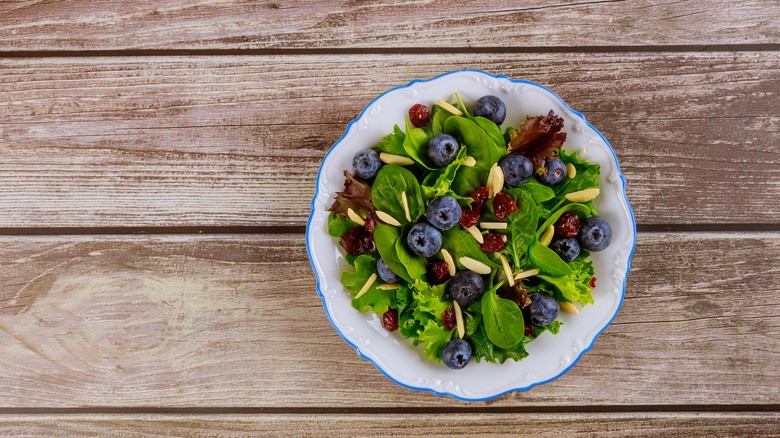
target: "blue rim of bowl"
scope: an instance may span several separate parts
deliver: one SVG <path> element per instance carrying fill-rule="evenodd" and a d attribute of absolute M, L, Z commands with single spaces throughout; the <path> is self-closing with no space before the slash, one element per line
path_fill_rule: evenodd
<path fill-rule="evenodd" d="M 630 271 L 630 262 L 636 247 L 636 227 L 635 218 L 626 193 L 626 181 L 622 174 L 616 154 L 606 138 L 578 112 L 569 107 L 558 95 L 545 87 L 529 81 L 511 79 L 504 75 L 494 75 L 477 69 L 464 69 L 452 71 L 426 80 L 413 80 L 409 84 L 393 88 L 383 93 L 370 102 L 361 112 L 357 118 L 349 123 L 344 134 L 330 149 L 323 159 L 323 164 L 328 156 L 337 147 L 350 131 L 353 124 L 360 120 L 364 113 L 373 103 L 392 91 L 407 88 L 417 83 L 430 82 L 446 76 L 466 72 L 475 72 L 499 79 L 504 79 L 514 83 L 526 84 L 538 87 L 548 92 L 560 101 L 563 106 L 576 115 L 600 136 L 611 152 L 619 175 L 623 185 L 623 193 L 630 216 L 633 233 L 633 245 L 627 260 L 627 266 L 625 276 L 623 280 L 623 287 L 617 309 L 606 325 L 596 333 L 590 345 L 581 351 L 568 367 L 552 378 L 525 386 L 511 389 L 489 396 L 481 398 L 471 398 L 463 397 L 447 392 L 440 392 L 429 388 L 412 386 L 401 382 L 391 376 L 373 360 L 361 352 L 358 346 L 348 340 L 338 328 L 332 319 L 325 302 L 325 298 L 321 289 L 319 275 L 313 260 L 309 243 L 311 224 L 315 212 L 314 205 L 319 193 L 319 187 L 322 165 L 320 166 L 315 183 L 315 194 L 311 203 L 311 214 L 307 223 L 306 239 L 307 253 L 317 281 L 317 291 L 322 301 L 328 318 L 332 326 L 345 341 L 356 350 L 357 354 L 370 362 L 389 379 L 402 386 L 414 390 L 431 392 L 438 395 L 446 395 L 458 399 L 468 401 L 482 401 L 492 399 L 514 391 L 524 391 L 556 379 L 564 374 L 576 364 L 583 354 L 591 349 L 599 335 L 610 325 L 619 311 L 624 298 L 626 286 L 626 279 Z"/>

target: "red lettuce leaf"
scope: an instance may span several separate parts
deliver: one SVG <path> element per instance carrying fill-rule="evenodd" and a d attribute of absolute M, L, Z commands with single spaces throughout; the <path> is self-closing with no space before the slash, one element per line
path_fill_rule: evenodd
<path fill-rule="evenodd" d="M 353 176 L 345 169 L 344 174 L 346 178 L 344 191 L 336 193 L 336 197 L 332 205 L 329 210 L 336 214 L 346 216 L 348 208 L 352 208 L 357 213 L 363 217 L 368 217 L 369 213 L 376 211 L 371 199 L 371 187 L 365 182 Z"/>
<path fill-rule="evenodd" d="M 521 127 L 510 132 L 510 141 L 507 153 L 514 153 L 526 156 L 533 164 L 535 168 L 543 168 L 546 158 L 556 159 L 558 157 L 555 151 L 560 150 L 566 139 L 566 133 L 559 132 L 562 128 L 564 123 L 563 119 L 550 110 L 547 116 L 527 117 L 526 121 Z"/>

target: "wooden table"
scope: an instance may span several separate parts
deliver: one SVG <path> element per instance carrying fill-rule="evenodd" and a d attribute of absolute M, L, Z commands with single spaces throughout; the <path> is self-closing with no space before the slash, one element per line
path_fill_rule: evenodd
<path fill-rule="evenodd" d="M 551 435 L 779 436 L 780 428 L 780 4 L 777 0 L 413 1 L 74 1 L 0 0 L 0 414 L 0 435 L 324 435 L 532 434 Z M 612 142 L 625 176 L 640 235 L 622 309 L 610 327 L 570 371 L 551 383 L 484 402 L 466 402 L 402 388 L 354 353 L 329 324 L 318 297 L 303 238 L 318 167 L 325 154 L 366 104 L 389 88 L 465 67 L 545 84 L 583 114 Z"/>

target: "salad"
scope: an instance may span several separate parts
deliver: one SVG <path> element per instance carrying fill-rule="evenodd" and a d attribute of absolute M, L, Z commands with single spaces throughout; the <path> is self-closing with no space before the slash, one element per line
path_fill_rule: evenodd
<path fill-rule="evenodd" d="M 352 296 L 352 306 L 359 311 L 371 310 L 381 317 L 383 327 L 390 332 L 397 331 L 415 345 L 422 344 L 426 357 L 456 370 L 465 367 L 471 359 L 502 363 L 509 359 L 519 361 L 528 355 L 525 346 L 546 330 L 556 334 L 560 330 L 559 311 L 578 313 L 578 307 L 594 303 L 591 292 L 596 280 L 588 252 L 606 249 L 613 235 L 609 223 L 598 215 L 592 201 L 599 196 L 599 167 L 565 151 L 564 120 L 551 110 L 547 115 L 529 115 L 515 126 L 500 128 L 506 117 L 506 107 L 500 97 L 489 95 L 476 100 L 470 113 L 456 92 L 456 102 L 439 101 L 431 107 L 416 103 L 405 118 L 405 130 L 397 126 L 376 145 L 354 155 L 352 172 L 345 170 L 345 189 L 337 193 L 328 218 L 328 233 L 339 240 L 354 271 L 342 271 L 341 281 Z"/>

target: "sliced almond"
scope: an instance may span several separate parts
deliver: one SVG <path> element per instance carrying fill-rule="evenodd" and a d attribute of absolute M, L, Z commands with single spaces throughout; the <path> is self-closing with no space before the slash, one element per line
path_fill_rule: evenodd
<path fill-rule="evenodd" d="M 369 278 L 361 289 L 358 293 L 354 298 L 357 299 L 359 298 L 368 291 L 376 280 L 377 279 L 377 275 L 378 274 L 374 273 Z"/>
<path fill-rule="evenodd" d="M 514 276 L 514 280 L 519 280 L 525 278 L 531 277 L 540 273 L 540 269 L 532 269 L 530 270 L 523 271 Z"/>
<path fill-rule="evenodd" d="M 567 174 L 568 178 L 574 178 L 576 175 L 576 169 L 573 164 L 569 163 L 567 163 L 566 166 L 567 170 Z"/>
<path fill-rule="evenodd" d="M 438 99 L 437 102 L 438 105 L 445 110 L 456 116 L 462 116 L 464 113 L 447 102 L 441 99 Z"/>
<path fill-rule="evenodd" d="M 559 304 L 560 310 L 562 310 L 569 313 L 578 314 L 579 310 L 571 303 L 565 302 L 560 302 Z"/>
<path fill-rule="evenodd" d="M 598 188 L 590 188 L 566 194 L 565 197 L 568 200 L 572 202 L 586 202 L 598 197 L 600 192 Z"/>
<path fill-rule="evenodd" d="M 465 229 L 476 239 L 478 243 L 483 244 L 484 242 L 484 238 L 483 236 L 475 226 L 472 226 Z"/>
<path fill-rule="evenodd" d="M 396 226 L 396 227 L 401 226 L 401 223 L 387 213 L 383 212 L 384 211 L 377 210 L 375 213 L 380 220 L 385 223 L 389 225 Z"/>
<path fill-rule="evenodd" d="M 387 284 L 382 284 L 377 286 L 377 289 L 382 290 L 388 291 L 391 290 L 395 290 L 399 288 L 399 285 L 396 283 L 385 283 Z"/>
<path fill-rule="evenodd" d="M 354 222 L 361 226 L 365 225 L 365 220 L 353 210 L 349 207 L 347 211 L 347 216 Z"/>
<path fill-rule="evenodd" d="M 482 222 L 478 225 L 483 229 L 492 229 L 496 230 L 501 229 L 506 229 L 508 225 L 507 223 L 503 222 Z"/>
<path fill-rule="evenodd" d="M 468 257 L 462 257 L 458 260 L 463 266 L 470 270 L 483 275 L 491 274 L 491 268 L 483 263 Z"/>
<path fill-rule="evenodd" d="M 514 286 L 515 282 L 513 277 L 511 271 L 508 261 L 505 255 L 500 253 L 499 257 L 507 279 L 509 286 Z"/>
<path fill-rule="evenodd" d="M 502 168 L 495 163 L 493 170 L 495 173 L 493 181 L 493 193 L 495 194 L 500 193 L 503 189 L 504 184 L 505 180 Z"/>
<path fill-rule="evenodd" d="M 463 161 L 462 165 L 468 167 L 472 167 L 476 165 L 476 160 L 475 158 L 471 156 L 467 156 L 465 160 Z"/>
<path fill-rule="evenodd" d="M 552 240 L 554 232 L 554 226 L 550 225 L 543 233 L 539 239 L 539 243 L 545 246 L 549 246 Z"/>
<path fill-rule="evenodd" d="M 401 192 L 402 203 L 404 208 L 405 213 L 405 217 L 408 222 L 412 221 L 410 212 L 408 202 L 407 196 L 405 192 Z"/>
<path fill-rule="evenodd" d="M 454 313 L 455 313 L 457 329 L 460 340 L 465 336 L 465 328 L 463 315 L 459 304 L 455 301 L 453 301 Z"/>
<path fill-rule="evenodd" d="M 415 163 L 411 158 L 398 155 L 381 152 L 379 155 L 380 160 L 384 163 L 387 164 L 405 166 L 410 165 Z"/>
<path fill-rule="evenodd" d="M 442 248 L 441 251 L 444 260 L 447 264 L 448 272 L 450 276 L 455 276 L 456 272 L 456 266 L 454 260 L 450 254 L 447 250 Z"/>

